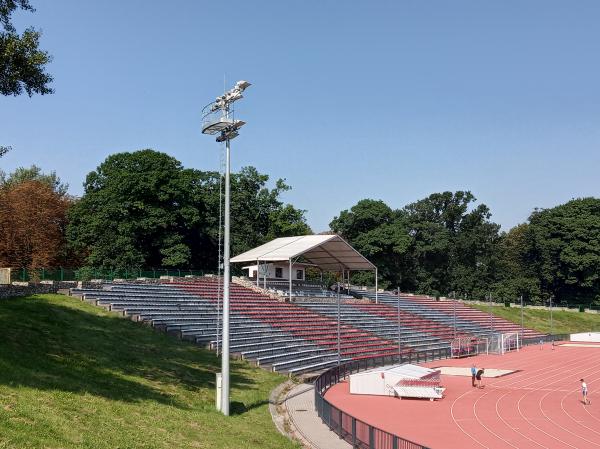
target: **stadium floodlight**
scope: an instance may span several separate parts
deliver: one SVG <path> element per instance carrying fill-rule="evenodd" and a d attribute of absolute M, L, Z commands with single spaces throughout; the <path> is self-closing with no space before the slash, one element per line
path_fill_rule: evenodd
<path fill-rule="evenodd" d="M 248 87 L 251 86 L 251 82 L 250 84 L 249 82 L 244 80 L 241 80 L 236 83 L 235 87 L 240 90 L 243 91 Z"/>
<path fill-rule="evenodd" d="M 239 130 L 246 123 L 240 120 L 236 120 L 234 116 L 233 103 L 243 97 L 242 92 L 251 85 L 248 81 L 242 80 L 237 82 L 233 88 L 217 98 L 203 109 L 202 124 L 202 134 L 217 135 L 216 142 L 225 142 L 226 146 L 225 171 L 224 231 L 223 272 L 223 316 L 221 358 L 222 356 L 222 371 L 220 411 L 225 415 L 229 415 L 230 402 L 229 398 L 230 390 L 230 369 L 229 364 L 230 328 L 229 324 L 230 318 L 230 198 L 230 141 L 239 135 Z"/>

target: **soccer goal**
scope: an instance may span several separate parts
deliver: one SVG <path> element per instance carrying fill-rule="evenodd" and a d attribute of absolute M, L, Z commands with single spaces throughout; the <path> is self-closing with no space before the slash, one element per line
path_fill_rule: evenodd
<path fill-rule="evenodd" d="M 456 358 L 467 357 L 479 354 L 480 341 L 477 338 L 464 336 L 454 338 L 451 342 L 451 357 Z"/>
<path fill-rule="evenodd" d="M 503 354 L 510 351 L 518 351 L 521 346 L 521 340 L 520 336 L 518 332 L 509 332 L 507 333 L 499 333 L 490 335 L 487 339 L 487 353 L 498 354 Z"/>

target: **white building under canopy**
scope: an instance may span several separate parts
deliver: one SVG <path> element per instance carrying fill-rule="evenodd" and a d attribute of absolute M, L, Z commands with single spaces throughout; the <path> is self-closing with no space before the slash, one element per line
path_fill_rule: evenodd
<path fill-rule="evenodd" d="M 292 293 L 292 281 L 294 277 L 294 264 L 299 264 L 303 268 L 308 264 L 314 265 L 323 271 L 340 272 L 344 279 L 347 274 L 349 280 L 350 271 L 375 271 L 375 288 L 377 293 L 377 267 L 338 235 L 332 235 L 309 235 L 278 238 L 234 257 L 230 259 L 232 263 L 245 263 L 254 262 L 256 268 L 263 264 L 270 264 L 275 267 L 280 266 L 281 262 L 286 262 L 289 270 L 285 270 L 289 284 L 290 300 Z"/>

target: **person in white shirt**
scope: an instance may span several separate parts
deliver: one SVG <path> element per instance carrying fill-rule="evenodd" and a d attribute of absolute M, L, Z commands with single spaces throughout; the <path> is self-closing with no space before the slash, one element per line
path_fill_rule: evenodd
<path fill-rule="evenodd" d="M 588 398 L 588 390 L 587 385 L 583 378 L 581 379 L 580 380 L 581 384 L 583 401 L 584 405 L 587 405 L 591 403 Z"/>

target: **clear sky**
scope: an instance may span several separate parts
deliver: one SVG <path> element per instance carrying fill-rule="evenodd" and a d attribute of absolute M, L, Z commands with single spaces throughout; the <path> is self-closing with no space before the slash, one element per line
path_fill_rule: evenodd
<path fill-rule="evenodd" d="M 169 153 L 191 168 L 218 169 L 219 145 L 200 132 L 200 109 L 222 91 L 224 75 L 228 89 L 240 78 L 254 83 L 238 106 L 237 115 L 248 122 L 232 145 L 233 169 L 252 164 L 273 178 L 284 177 L 294 188 L 284 199 L 307 211 L 308 221 L 315 231 L 325 230 L 333 216 L 364 198 L 382 199 L 392 207 L 399 207 L 438 191 L 468 189 L 491 208 L 494 220 L 506 229 L 525 220 L 534 207 L 550 207 L 579 196 L 600 196 L 600 2 L 596 0 L 339 1 L 119 1 L 31 0 L 38 12 L 16 14 L 13 20 L 20 30 L 30 25 L 43 30 L 41 45 L 55 57 L 49 68 L 56 94 L 47 96 L 0 97 L 0 144 L 14 147 L 0 162 L 4 171 L 36 163 L 47 171 L 54 170 L 71 185 L 70 193 L 81 194 L 84 176 L 113 152 L 151 148 Z"/>

